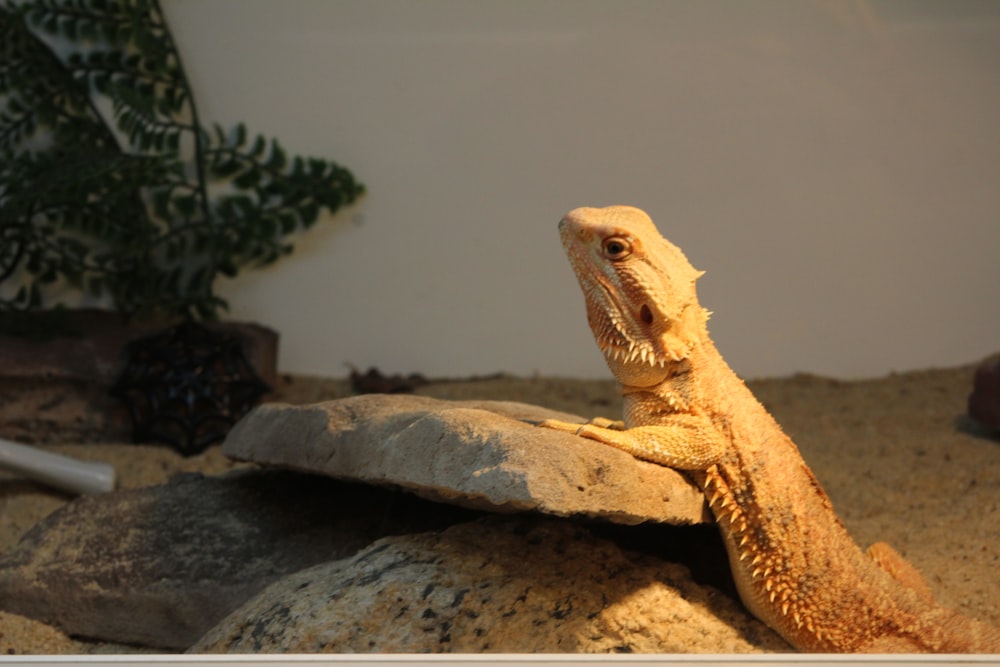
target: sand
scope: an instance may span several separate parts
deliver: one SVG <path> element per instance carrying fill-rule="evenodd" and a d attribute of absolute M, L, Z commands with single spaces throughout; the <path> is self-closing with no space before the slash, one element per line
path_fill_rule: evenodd
<path fill-rule="evenodd" d="M 975 366 L 904 373 L 874 380 L 846 382 L 806 375 L 747 383 L 798 444 L 805 459 L 831 497 L 838 512 L 855 539 L 864 546 L 879 540 L 890 543 L 922 571 L 941 603 L 998 626 L 1000 620 L 1000 435 L 964 417 Z M 518 400 L 586 416 L 614 416 L 620 412 L 620 399 L 612 382 L 548 378 L 497 377 L 432 382 L 415 392 L 436 397 Z M 200 455 L 185 459 L 166 447 L 117 443 L 49 442 L 44 448 L 115 465 L 123 488 L 162 483 L 178 472 L 193 471 L 216 474 L 235 467 L 215 447 Z M 0 472 L 0 552 L 9 549 L 32 526 L 71 498 Z M 44 624 L 0 612 L 0 653 L 126 652 L 134 648 L 72 640 Z M 349 395 L 348 381 L 285 375 L 271 398 L 293 403 L 307 403 Z"/>

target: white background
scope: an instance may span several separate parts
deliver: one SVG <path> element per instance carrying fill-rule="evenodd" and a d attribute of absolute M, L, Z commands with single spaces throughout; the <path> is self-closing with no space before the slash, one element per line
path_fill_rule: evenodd
<path fill-rule="evenodd" d="M 276 327 L 282 337 L 280 367 L 291 372 L 343 375 L 346 362 L 383 371 L 457 376 L 498 371 L 584 377 L 608 376 L 585 323 L 582 299 L 557 239 L 556 222 L 573 206 L 622 203 L 641 206 L 706 275 L 698 284 L 716 344 L 736 371 L 751 378 L 805 371 L 847 378 L 970 362 L 1000 349 L 1000 2 L 964 0 L 799 0 L 737 1 L 637 0 L 163 0 L 205 122 L 246 123 L 251 131 L 279 138 L 291 153 L 331 158 L 350 168 L 370 189 L 363 201 L 295 239 L 296 253 L 266 270 L 245 273 L 221 286 L 234 318 Z"/>

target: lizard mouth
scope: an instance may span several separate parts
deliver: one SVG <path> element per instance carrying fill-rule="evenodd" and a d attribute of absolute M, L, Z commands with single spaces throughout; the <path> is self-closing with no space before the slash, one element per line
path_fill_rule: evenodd
<path fill-rule="evenodd" d="M 642 363 L 651 366 L 666 367 L 668 363 L 681 360 L 665 353 L 658 344 L 659 336 L 651 329 L 654 322 L 653 312 L 647 304 L 642 304 L 637 315 L 619 301 L 615 292 L 599 280 L 594 280 L 603 298 L 598 310 L 602 314 L 591 323 L 599 348 L 609 360 L 627 363 Z"/>

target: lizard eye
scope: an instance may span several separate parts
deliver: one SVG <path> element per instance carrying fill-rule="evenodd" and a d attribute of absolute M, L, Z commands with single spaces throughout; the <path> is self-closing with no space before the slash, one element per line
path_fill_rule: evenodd
<path fill-rule="evenodd" d="M 602 247 L 604 254 L 608 259 L 615 260 L 620 260 L 629 256 L 632 252 L 631 244 L 625 239 L 621 237 L 610 237 L 603 242 Z"/>

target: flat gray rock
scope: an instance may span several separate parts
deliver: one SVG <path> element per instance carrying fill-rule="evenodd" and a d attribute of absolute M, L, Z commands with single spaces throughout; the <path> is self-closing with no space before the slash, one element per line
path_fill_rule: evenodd
<path fill-rule="evenodd" d="M 30 530 L 15 548 L 0 558 L 0 610 L 38 619 L 76 636 L 175 650 L 188 647 L 227 614 L 279 577 L 316 564 L 347 556 L 387 534 L 439 527 L 470 518 L 469 512 L 420 500 L 407 494 L 288 471 L 241 470 L 218 478 L 184 474 L 164 485 L 80 498 L 61 508 Z"/>
<path fill-rule="evenodd" d="M 331 652 L 388 653 L 537 653 L 736 653 L 791 650 L 779 636 L 744 611 L 739 603 L 712 588 L 695 584 L 684 566 L 624 550 L 570 522 L 524 515 L 519 517 L 489 517 L 429 533 L 384 538 L 350 558 L 313 567 L 285 577 L 236 610 L 190 649 L 189 653 L 327 653 Z"/>
<path fill-rule="evenodd" d="M 223 452 L 234 459 L 288 467 L 350 480 L 401 487 L 427 499 L 496 512 L 536 511 L 556 515 L 600 518 L 624 524 L 650 522 L 689 524 L 711 521 L 701 491 L 685 477 L 672 469 L 637 460 L 625 452 L 579 437 L 533 426 L 520 420 L 538 421 L 549 417 L 582 423 L 581 418 L 521 403 L 502 401 L 445 401 L 421 396 L 371 394 L 303 406 L 267 404 L 257 407 L 233 428 L 223 446 Z"/>

